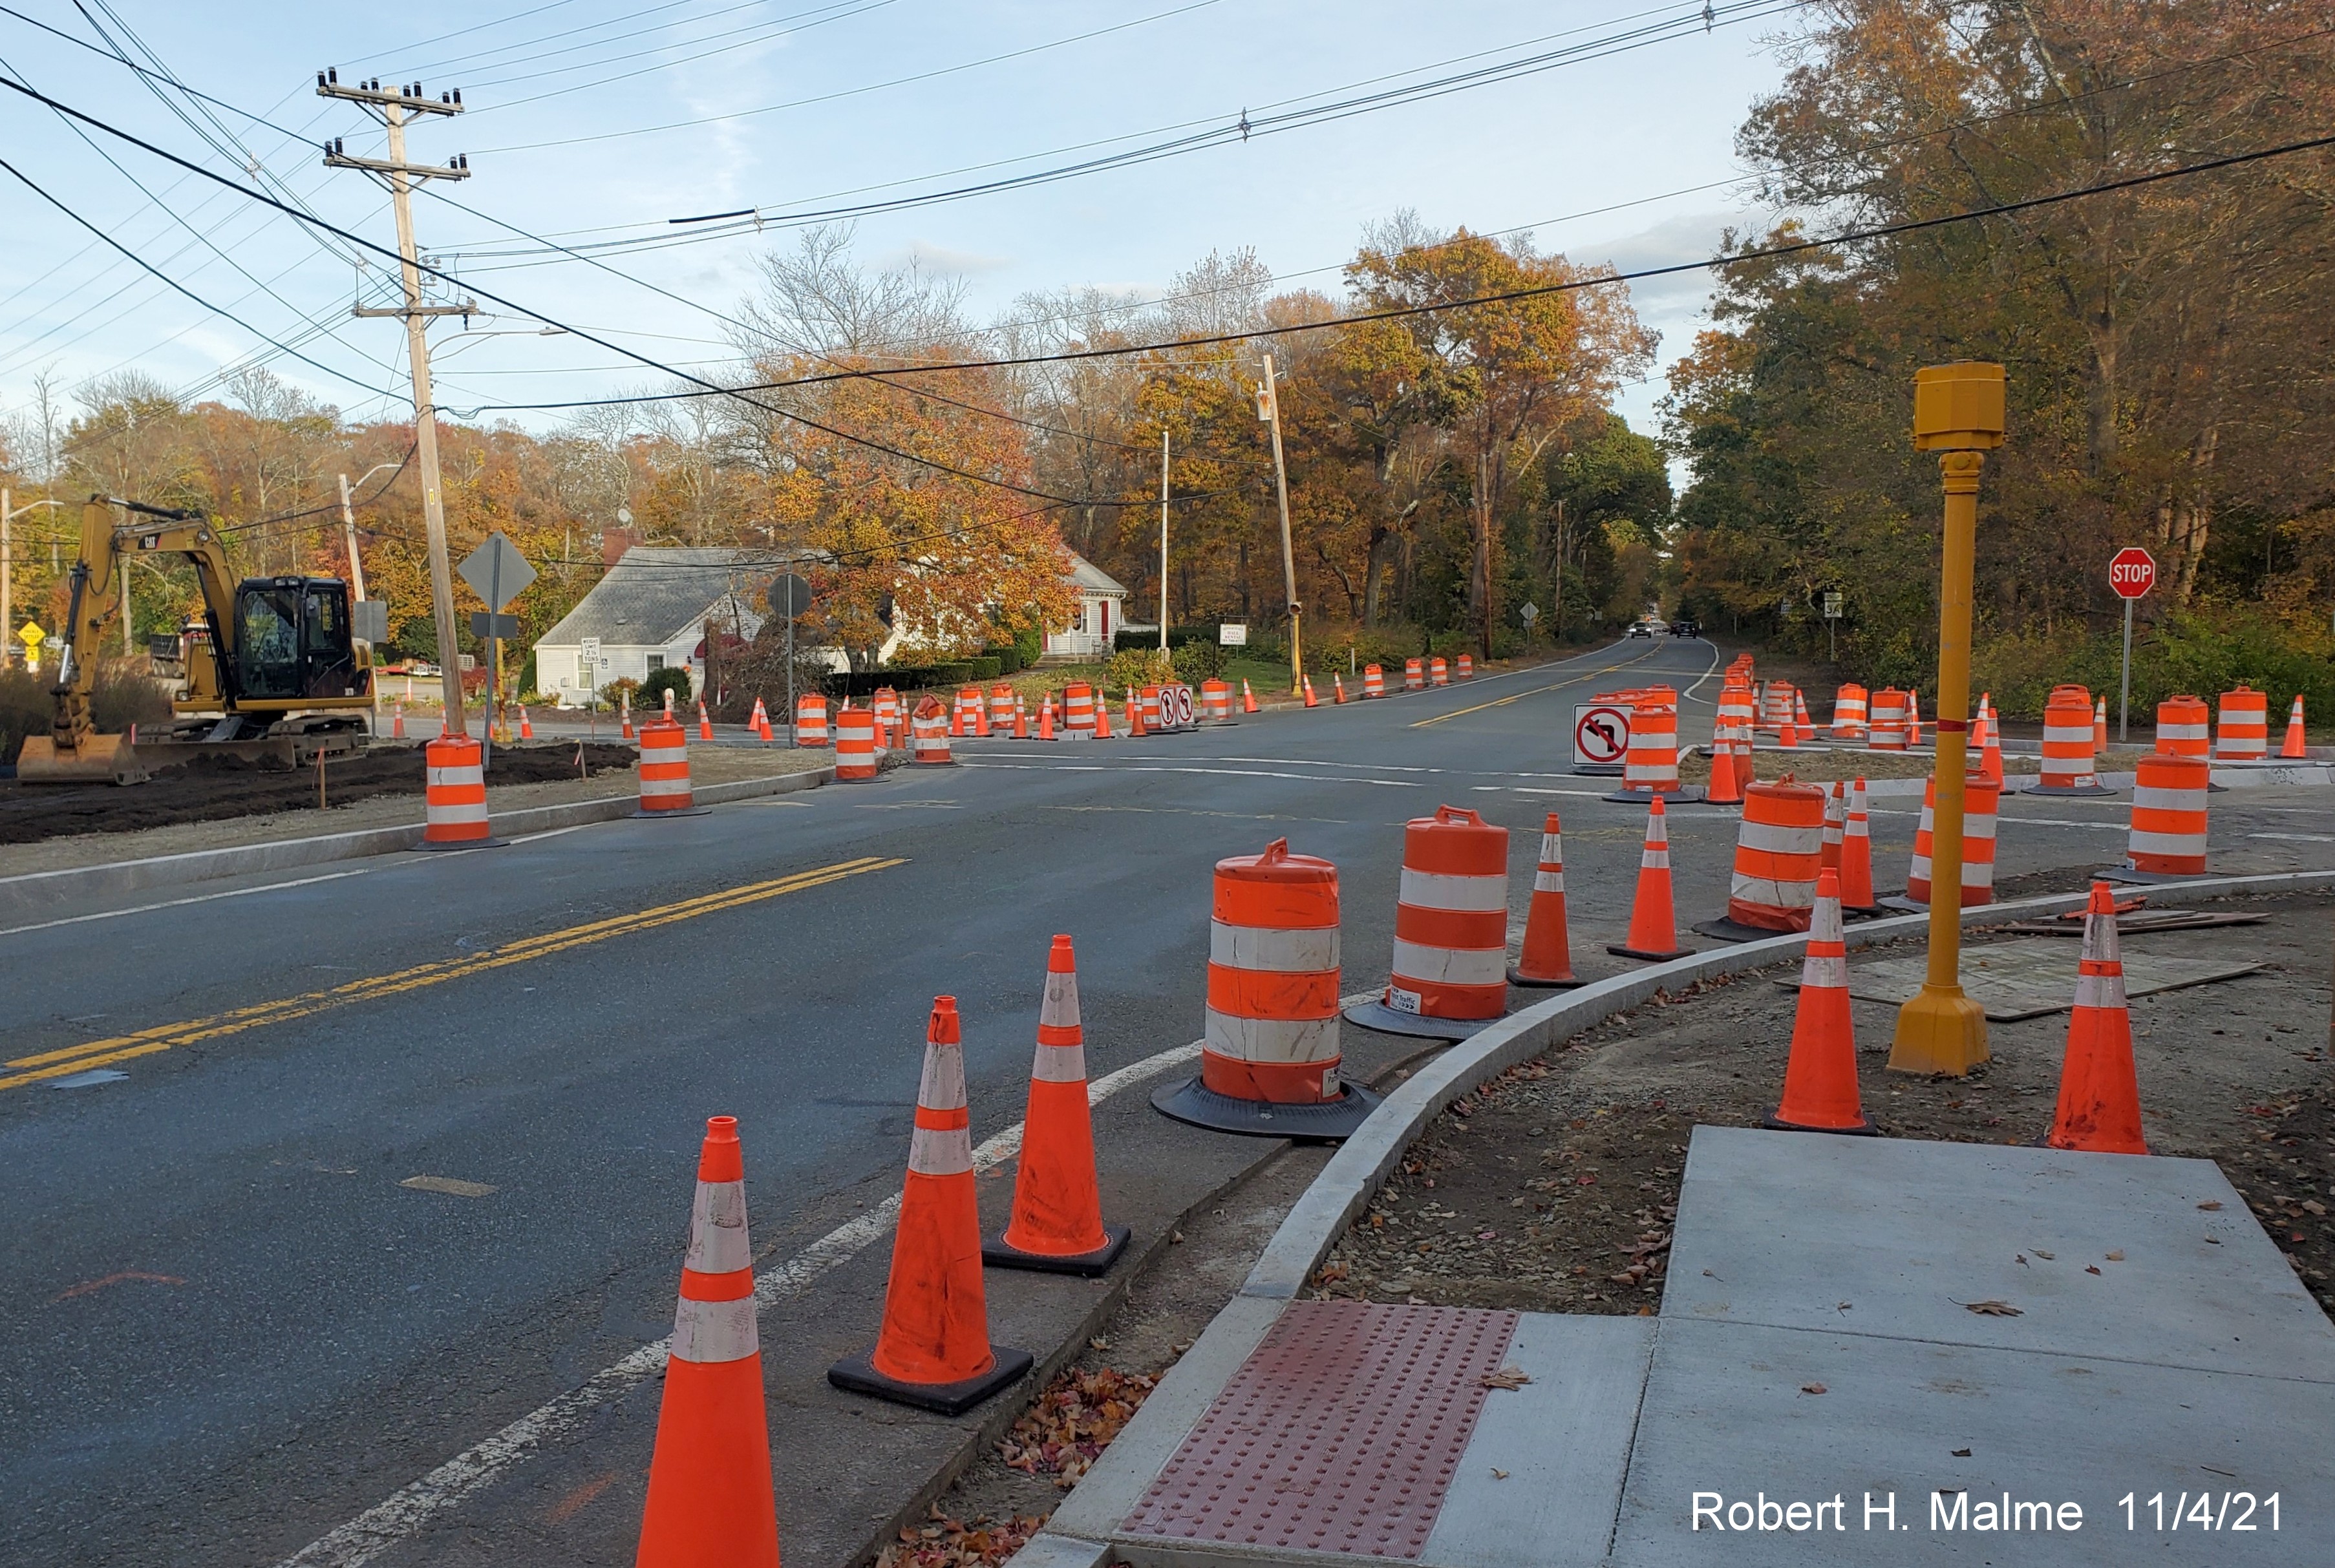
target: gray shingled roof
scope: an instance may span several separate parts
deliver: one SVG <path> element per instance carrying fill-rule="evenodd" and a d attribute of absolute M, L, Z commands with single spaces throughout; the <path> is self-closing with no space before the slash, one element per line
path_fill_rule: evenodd
<path fill-rule="evenodd" d="M 574 645 L 591 636 L 611 644 L 656 646 L 672 641 L 734 588 L 743 603 L 752 604 L 770 569 L 767 565 L 741 569 L 741 564 L 757 557 L 733 548 L 634 546 L 560 622 L 537 641 L 554 645 Z"/>
<path fill-rule="evenodd" d="M 1109 594 L 1128 595 L 1129 589 L 1083 557 L 1072 552 L 1071 556 L 1071 566 L 1069 580 L 1081 589 Z"/>

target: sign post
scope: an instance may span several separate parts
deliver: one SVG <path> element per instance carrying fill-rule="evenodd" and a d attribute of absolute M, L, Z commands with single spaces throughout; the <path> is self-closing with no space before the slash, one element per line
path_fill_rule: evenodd
<path fill-rule="evenodd" d="M 2147 594 L 2156 580 L 2156 567 L 2152 557 L 2140 547 L 2127 547 L 2112 558 L 2109 568 L 2110 586 L 2124 602 L 2118 735 L 2119 744 L 2127 740 L 2132 634 L 2135 601 Z"/>
<path fill-rule="evenodd" d="M 772 580 L 766 597 L 770 608 L 785 621 L 787 681 L 786 721 L 790 749 L 798 744 L 795 680 L 794 634 L 796 619 L 809 609 L 811 603 L 810 586 L 804 577 L 787 572 Z"/>
<path fill-rule="evenodd" d="M 1828 663 L 1836 663 L 1836 623 L 1841 618 L 1845 597 L 1839 591 L 1826 591 L 1821 595 L 1821 613 L 1827 628 Z"/>
<path fill-rule="evenodd" d="M 499 688 L 500 642 L 518 632 L 517 618 L 500 613 L 535 580 L 536 572 L 509 538 L 498 530 L 464 559 L 458 569 L 461 576 L 489 606 L 487 615 L 472 616 L 474 636 L 483 636 L 489 644 L 488 722 L 482 727 L 481 770 L 489 764 L 495 731 L 500 720 Z"/>
<path fill-rule="evenodd" d="M 1529 642 L 1540 614 L 1538 606 L 1530 600 L 1520 606 L 1517 613 L 1524 628 L 1526 638 Z"/>

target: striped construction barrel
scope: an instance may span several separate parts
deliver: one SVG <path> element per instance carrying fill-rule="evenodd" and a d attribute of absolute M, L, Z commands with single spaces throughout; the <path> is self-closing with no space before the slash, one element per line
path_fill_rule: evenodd
<path fill-rule="evenodd" d="M 1382 698 L 1386 695 L 1383 667 L 1377 663 L 1371 663 L 1364 666 L 1363 674 L 1364 694 L 1366 698 Z"/>
<path fill-rule="evenodd" d="M 1832 737 L 1837 740 L 1864 740 L 1868 729 L 1868 691 L 1862 684 L 1844 683 L 1837 688 L 1830 727 Z"/>
<path fill-rule="evenodd" d="M 1302 1104 L 1329 1101 L 1341 1094 L 1338 1003 L 1340 986 L 1339 899 L 1337 868 L 1327 860 L 1291 853 L 1283 838 L 1257 855 L 1225 858 L 1216 865 L 1201 1081 L 1206 1089 L 1235 1099 Z"/>
<path fill-rule="evenodd" d="M 1412 819 L 1406 824 L 1391 973 L 1384 1002 L 1390 1010 L 1430 1018 L 1472 1020 L 1497 1018 L 1507 1006 L 1507 829 L 1484 821 L 1475 810 L 1443 806 L 1431 817 Z"/>
<path fill-rule="evenodd" d="M 487 808 L 480 743 L 467 735 L 442 735 L 425 746 L 425 847 L 475 845 L 489 839 L 491 830 Z"/>
<path fill-rule="evenodd" d="M 912 763 L 921 765 L 945 765 L 953 763 L 947 719 L 939 703 L 928 699 L 918 710 L 911 721 Z"/>
<path fill-rule="evenodd" d="M 2088 693 L 2079 687 L 2057 691 L 2046 704 L 2039 783 L 2029 788 L 2031 794 L 2107 794 L 2097 777 L 2094 741 L 2094 710 Z"/>
<path fill-rule="evenodd" d="M 1063 701 L 1066 730 L 1076 738 L 1091 739 L 1095 732 L 1095 697 L 1093 688 L 1086 682 L 1073 681 L 1064 687 Z"/>
<path fill-rule="evenodd" d="M 1448 668 L 1446 661 L 1439 656 L 1431 658 L 1429 662 L 1430 685 L 1440 688 L 1448 684 Z"/>
<path fill-rule="evenodd" d="M 988 719 L 992 731 L 1001 735 L 1010 734 L 1016 716 L 1015 689 L 1008 682 L 998 682 L 992 686 L 989 695 Z"/>
<path fill-rule="evenodd" d="M 2162 755 L 2205 759 L 2210 753 L 2209 711 L 2204 701 L 2190 695 L 2175 695 L 2158 703 L 2156 731 L 2156 751 Z"/>
<path fill-rule="evenodd" d="M 1727 918 L 1737 924 L 1771 931 L 1803 931 L 1808 928 L 1824 846 L 1826 794 L 1818 787 L 1786 781 L 1761 781 L 1747 785 L 1726 912 Z"/>
<path fill-rule="evenodd" d="M 1230 685 L 1220 679 L 1211 678 L 1203 682 L 1200 688 L 1201 707 L 1204 718 L 1211 722 L 1227 722 L 1232 718 L 1232 698 Z"/>
<path fill-rule="evenodd" d="M 2206 869 L 2210 763 L 2199 757 L 2147 755 L 2139 760 L 2130 816 L 2127 863 L 2134 871 L 2159 876 L 2201 876 Z"/>
<path fill-rule="evenodd" d="M 1471 653 L 1462 653 L 1456 657 L 1456 678 L 1462 681 L 1472 679 L 1474 672 Z"/>
<path fill-rule="evenodd" d="M 639 811 L 644 814 L 690 810 L 693 805 L 688 760 L 686 731 L 681 723 L 668 717 L 658 717 L 640 725 Z"/>
<path fill-rule="evenodd" d="M 836 779 L 839 781 L 869 781 L 878 777 L 874 714 L 867 709 L 850 709 L 838 715 L 836 750 Z M 928 696 L 925 702 L 937 710 L 939 704 Z"/>
<path fill-rule="evenodd" d="M 799 695 L 796 720 L 796 745 L 806 748 L 825 748 L 830 741 L 828 702 L 823 694 L 812 692 Z"/>
<path fill-rule="evenodd" d="M 1410 691 L 1422 690 L 1425 684 L 1423 660 L 1417 658 L 1406 659 L 1404 682 L 1405 689 Z"/>
<path fill-rule="evenodd" d="M 2217 760 L 2240 761 L 2266 760 L 2268 753 L 2267 693 L 2243 684 L 2220 695 L 2217 728 L 2214 755 Z"/>
<path fill-rule="evenodd" d="M 1974 772 L 1965 776 L 1960 903 L 1963 908 L 1993 903 L 1993 876 L 1996 854 L 1996 834 L 2001 785 Z M 1909 901 L 1923 905 L 1931 903 L 1933 865 L 1936 782 L 1934 775 L 1925 782 L 1923 806 L 1918 824 L 1905 895 Z"/>
<path fill-rule="evenodd" d="M 1908 693 L 1891 686 L 1873 694 L 1871 699 L 1868 749 L 1884 751 L 1904 751 L 1908 745 Z"/>

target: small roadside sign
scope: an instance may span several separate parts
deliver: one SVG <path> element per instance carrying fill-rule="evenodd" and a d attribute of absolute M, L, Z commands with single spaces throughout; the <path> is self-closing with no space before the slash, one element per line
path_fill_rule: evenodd
<path fill-rule="evenodd" d="M 533 582 L 537 574 L 506 536 L 498 530 L 461 562 L 458 572 L 492 611 L 501 611 Z"/>
<path fill-rule="evenodd" d="M 1518 615 L 1528 630 L 1539 616 L 1540 611 L 1536 604 L 1527 601 L 1518 609 Z"/>
<path fill-rule="evenodd" d="M 1573 769 L 1574 773 L 1603 776 L 1620 776 L 1623 771 L 1630 737 L 1630 713 L 1628 708 L 1610 703 L 1575 704 L 1573 745 Z"/>
<path fill-rule="evenodd" d="M 2120 597 L 2130 600 L 2144 596 L 2153 586 L 2156 575 L 2156 566 L 2152 557 L 2145 550 L 2137 547 L 2128 547 L 2119 551 L 2112 559 L 2109 567 L 2109 578 L 2112 590 Z"/>
<path fill-rule="evenodd" d="M 1828 620 L 1837 620 L 1841 618 L 1844 605 L 1844 594 L 1835 591 L 1826 591 L 1821 596 L 1821 610 L 1823 618 Z"/>
<path fill-rule="evenodd" d="M 601 638 L 588 636 L 579 639 L 579 654 L 595 667 L 598 667 L 601 658 Z"/>
<path fill-rule="evenodd" d="M 45 638 L 46 634 L 37 623 L 28 620 L 15 635 L 29 648 L 37 648 Z"/>
<path fill-rule="evenodd" d="M 471 612 L 468 619 L 473 637 L 480 639 L 514 639 L 519 635 L 519 618 L 513 615 Z"/>
<path fill-rule="evenodd" d="M 1246 646 L 1248 639 L 1248 628 L 1245 623 L 1220 623 L 1219 631 L 1220 646 Z"/>
<path fill-rule="evenodd" d="M 810 586 L 805 578 L 790 573 L 781 575 L 772 580 L 767 594 L 767 602 L 773 614 L 789 618 L 799 617 L 811 608 L 812 597 Z"/>
<path fill-rule="evenodd" d="M 350 606 L 353 636 L 356 639 L 378 644 L 388 642 L 388 601 L 381 599 L 367 599 L 353 603 Z"/>

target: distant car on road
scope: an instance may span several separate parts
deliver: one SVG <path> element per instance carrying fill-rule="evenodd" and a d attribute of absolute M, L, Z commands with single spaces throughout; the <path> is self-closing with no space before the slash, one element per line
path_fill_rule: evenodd
<path fill-rule="evenodd" d="M 1672 622 L 1670 627 L 1671 634 L 1676 637 L 1698 637 L 1701 634 L 1699 623 L 1691 619 L 1681 619 Z"/>
<path fill-rule="evenodd" d="M 1632 623 L 1627 631 L 1627 636 L 1631 638 L 1642 638 L 1652 639 L 1654 634 L 1653 629 L 1644 622 Z"/>

